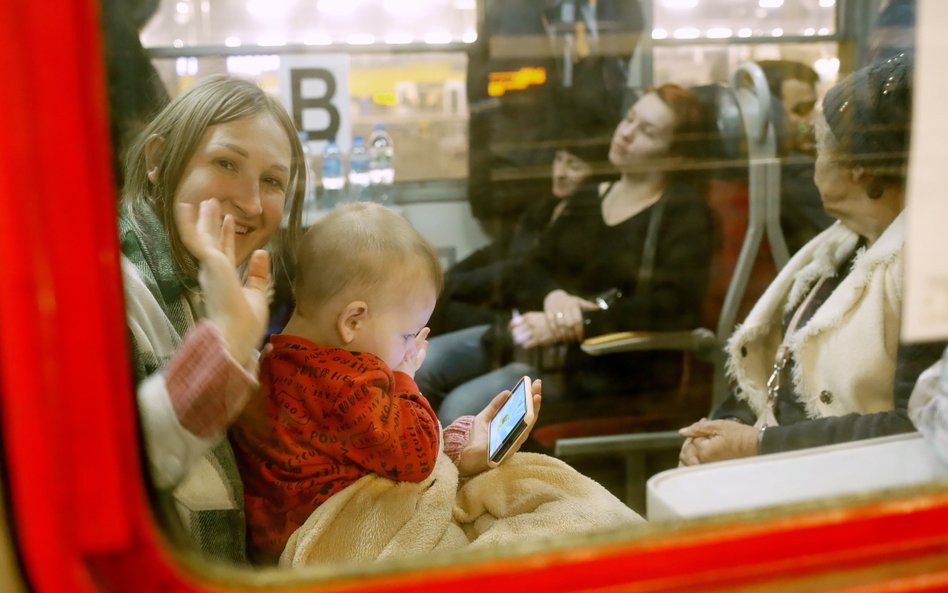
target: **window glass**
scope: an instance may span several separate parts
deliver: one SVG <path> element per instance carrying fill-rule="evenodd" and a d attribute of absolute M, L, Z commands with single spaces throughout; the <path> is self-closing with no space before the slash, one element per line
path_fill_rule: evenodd
<path fill-rule="evenodd" d="M 476 19 L 475 2 L 471 0 L 316 0 L 309 2 L 293 0 L 264 1 L 260 0 L 226 0 L 220 1 L 162 0 L 157 11 L 142 32 L 142 39 L 147 46 L 168 47 L 217 46 L 239 47 L 301 45 L 315 46 L 346 44 L 358 46 L 379 43 L 398 45 L 414 43 L 442 44 L 452 42 L 473 42 L 476 38 Z"/>
<path fill-rule="evenodd" d="M 467 54 L 455 52 L 394 53 L 382 51 L 365 54 L 331 54 L 335 64 L 342 55 L 342 67 L 349 78 L 346 96 L 351 133 L 368 138 L 376 124 L 382 124 L 398 145 L 397 174 L 399 181 L 423 181 L 465 178 L 467 173 L 467 96 L 465 85 Z M 285 96 L 289 92 L 281 86 L 281 72 L 286 70 L 285 60 L 281 70 L 281 54 L 182 56 L 171 58 L 156 58 L 154 62 L 167 86 L 181 93 L 195 81 L 214 73 L 223 73 L 252 79 L 274 95 Z M 323 145 L 314 141 L 317 183 L 319 179 L 319 155 Z M 320 53 L 305 58 L 317 66 L 321 65 Z"/>
<path fill-rule="evenodd" d="M 148 18 L 133 24 L 170 100 L 177 101 L 218 73 L 253 81 L 284 106 L 293 124 L 275 131 L 271 120 L 211 125 L 176 167 L 189 175 L 207 165 L 220 184 L 184 192 L 160 163 L 171 148 L 161 142 L 137 149 L 148 163 L 127 186 L 124 207 L 153 207 L 134 192 L 158 191 L 159 180 L 174 184 L 173 204 L 213 193 L 236 221 L 239 242 L 252 235 L 272 253 L 275 273 L 262 364 L 264 395 L 209 433 L 230 436 L 207 451 L 202 416 L 176 398 L 200 397 L 172 382 L 158 396 L 174 433 L 151 434 L 150 408 L 141 412 L 164 519 L 175 540 L 218 559 L 267 565 L 295 566 L 346 562 L 350 551 L 312 515 L 333 512 L 368 530 L 355 484 L 367 476 L 441 487 L 476 465 L 478 476 L 451 487 L 504 505 L 526 496 L 516 466 L 494 468 L 484 455 L 472 462 L 464 447 L 488 427 L 470 419 L 524 375 L 543 379 L 543 411 L 522 451 L 544 454 L 530 462 L 551 474 L 528 487 L 591 510 L 589 529 L 622 526 L 632 535 L 644 520 L 675 520 L 855 492 L 845 488 L 803 492 L 758 478 L 760 471 L 789 479 L 824 461 L 807 447 L 836 444 L 835 467 L 877 467 L 866 460 L 919 458 L 919 482 L 946 474 L 922 439 L 896 435 L 913 429 L 905 413 L 915 379 L 941 357 L 945 344 L 899 344 L 899 295 L 882 282 L 862 321 L 834 337 L 845 349 L 815 342 L 801 351 L 805 325 L 822 323 L 850 284 L 899 274 L 885 266 L 902 252 L 899 225 L 910 118 L 902 99 L 914 66 L 900 57 L 858 79 L 885 109 L 842 118 L 851 101 L 831 89 L 872 58 L 883 62 L 906 47 L 876 48 L 871 31 L 833 1 L 669 0 L 303 1 L 161 0 Z M 378 202 L 401 214 L 431 246 L 429 256 L 446 269 L 444 286 L 422 266 L 400 268 L 398 282 L 364 283 L 404 297 L 378 308 L 375 295 L 313 302 L 339 307 L 325 328 L 302 312 L 315 288 L 344 257 L 369 249 L 352 229 L 316 264 L 293 244 L 296 216 L 304 228 L 323 224 L 353 202 Z M 142 277 L 129 285 L 170 320 L 174 335 L 155 337 L 153 326 L 133 326 L 133 342 L 161 346 L 150 360 L 137 355 L 139 381 L 160 371 L 172 378 L 178 346 L 195 357 L 192 333 L 205 305 L 184 289 L 206 293 L 183 246 L 177 237 L 158 247 L 169 269 L 152 262 L 151 239 L 175 233 L 167 209 L 146 215 L 146 228 L 123 219 L 123 251 Z M 645 479 L 683 464 L 791 451 L 791 457 L 759 457 L 698 485 L 687 471 L 664 474 L 647 489 Z M 254 168 L 253 189 L 279 192 L 266 225 L 248 213 L 234 180 Z M 180 438 L 218 482 L 192 484 L 189 466 L 166 464 L 161 447 Z M 764 489 L 743 499 L 715 499 L 714 486 L 743 480 Z M 217 132 L 241 157 L 193 160 Z M 748 224 L 767 225 L 769 240 L 745 257 Z M 861 376 L 851 379 L 852 365 L 832 357 L 864 347 Z M 817 271 L 814 241 L 835 241 L 832 260 Z M 394 525 L 377 551 L 415 544 Z M 860 257 L 886 249 L 877 272 L 861 276 Z M 494 519 L 449 528 L 463 542 Z M 206 520 L 231 522 L 227 533 L 209 542 Z M 855 448 L 849 441 L 885 436 L 884 450 Z M 857 490 L 899 487 L 865 473 Z M 296 176 L 307 179 L 298 209 L 287 192 Z M 345 377 L 324 391 L 299 377 Z M 859 135 L 874 125 L 898 127 L 875 140 Z M 360 273 L 373 279 L 397 268 L 387 263 Z M 568 489 L 545 491 L 560 471 Z M 506 473 L 512 482 L 492 487 L 487 477 Z M 876 141 L 885 143 L 885 154 L 863 154 Z M 312 349 L 318 365 L 292 358 Z M 386 381 L 405 392 L 371 392 Z M 231 505 L 208 507 L 209 491 Z M 441 443 L 454 454 L 454 461 L 436 455 Z M 712 409 L 722 425 L 700 423 Z M 728 344 L 735 326 L 747 320 L 744 332 Z M 809 421 L 809 433 L 788 428 Z M 766 86 L 771 102 L 754 94 Z"/>
<path fill-rule="evenodd" d="M 668 45 L 654 48 L 654 79 L 656 83 L 677 81 L 681 83 L 698 85 L 727 80 L 732 72 L 741 64 L 752 61 L 771 60 L 787 60 L 803 63 L 814 69 L 819 76 L 817 88 L 821 96 L 839 77 L 838 44 L 831 42 L 818 43 L 789 43 L 777 44 L 765 43 L 741 45 Z"/>
<path fill-rule="evenodd" d="M 735 38 L 749 38 L 795 36 L 817 36 L 836 34 L 837 1 L 833 0 L 804 0 L 794 1 L 774 0 L 657 0 L 653 3 L 655 16 L 652 37 L 658 39 Z"/>

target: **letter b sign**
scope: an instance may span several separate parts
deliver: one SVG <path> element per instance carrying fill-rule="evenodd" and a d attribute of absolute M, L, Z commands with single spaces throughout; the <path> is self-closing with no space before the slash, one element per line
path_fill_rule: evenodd
<path fill-rule="evenodd" d="M 309 140 L 318 142 L 335 138 L 344 151 L 349 147 L 350 124 L 348 120 L 348 56 L 335 54 L 307 55 L 281 55 L 281 85 L 285 90 L 281 93 L 297 128 L 308 133 Z"/>
<path fill-rule="evenodd" d="M 311 140 L 326 140 L 336 137 L 339 131 L 340 117 L 339 111 L 333 103 L 337 91 L 335 78 L 331 72 L 324 68 L 308 68 L 304 69 L 291 69 L 290 74 L 292 94 L 293 118 L 298 128 L 307 131 Z M 307 87 L 315 87 L 324 91 L 317 96 L 304 96 L 303 90 L 305 82 Z M 318 121 L 326 121 L 324 126 L 314 130 L 304 124 Z M 304 115 L 308 110 L 313 116 L 304 120 Z"/>

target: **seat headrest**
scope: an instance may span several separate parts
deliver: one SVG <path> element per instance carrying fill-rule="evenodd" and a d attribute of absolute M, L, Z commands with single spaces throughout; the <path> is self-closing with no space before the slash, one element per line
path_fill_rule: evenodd
<path fill-rule="evenodd" d="M 712 125 L 710 130 L 708 163 L 712 168 L 712 176 L 720 178 L 732 178 L 736 176 L 746 175 L 748 162 L 747 137 L 737 98 L 732 88 L 724 83 L 714 83 L 690 88 L 704 105 Z"/>

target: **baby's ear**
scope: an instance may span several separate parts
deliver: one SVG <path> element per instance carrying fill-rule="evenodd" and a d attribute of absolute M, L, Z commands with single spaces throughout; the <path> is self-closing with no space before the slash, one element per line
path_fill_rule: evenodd
<path fill-rule="evenodd" d="M 367 303 L 363 301 L 352 301 L 345 306 L 340 313 L 337 319 L 337 331 L 343 344 L 347 345 L 353 341 L 358 333 L 362 328 L 368 309 Z"/>

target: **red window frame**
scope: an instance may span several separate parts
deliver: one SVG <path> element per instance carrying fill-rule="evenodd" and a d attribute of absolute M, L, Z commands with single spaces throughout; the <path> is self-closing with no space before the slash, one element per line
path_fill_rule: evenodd
<path fill-rule="evenodd" d="M 0 94 L 0 306 L 0 412 L 6 473 L 3 486 L 23 578 L 36 592 L 136 591 L 195 592 L 232 590 L 187 570 L 166 548 L 152 520 L 142 480 L 124 322 L 109 149 L 97 1 L 93 0 L 12 1 L 0 3 L 1 70 L 6 89 Z M 705 522 L 604 543 L 589 541 L 568 549 L 542 552 L 527 557 L 486 559 L 455 567 L 442 567 L 359 578 L 348 576 L 316 584 L 284 586 L 279 590 L 364 591 L 591 591 L 797 590 L 793 583 L 810 583 L 808 590 L 895 591 L 948 590 L 948 493 L 934 491 L 910 498 L 871 502 L 788 517 Z"/>

